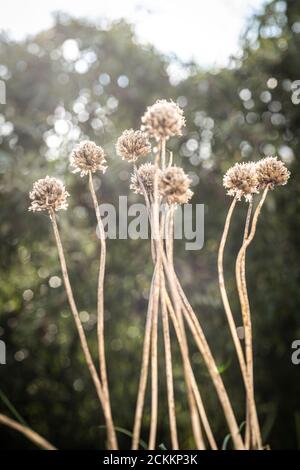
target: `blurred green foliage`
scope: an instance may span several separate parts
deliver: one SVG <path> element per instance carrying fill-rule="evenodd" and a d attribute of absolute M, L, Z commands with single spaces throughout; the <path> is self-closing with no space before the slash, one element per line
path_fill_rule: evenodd
<path fill-rule="evenodd" d="M 256 238 L 248 255 L 248 274 L 255 340 L 255 375 L 257 402 L 265 440 L 273 449 L 300 448 L 299 405 L 300 388 L 299 368 L 291 363 L 291 342 L 300 337 L 299 243 L 300 217 L 299 157 L 300 151 L 300 106 L 293 97 L 292 83 L 300 78 L 300 6 L 297 1 L 270 1 L 262 15 L 251 18 L 242 40 L 242 55 L 233 59 L 230 67 L 217 71 L 202 71 L 196 63 L 185 64 L 162 55 L 152 47 L 139 44 L 131 26 L 122 21 L 107 27 L 57 14 L 54 28 L 17 43 L 3 33 L 0 39 L 0 78 L 7 82 L 7 104 L 0 107 L 0 183 L 1 201 L 0 224 L 0 337 L 7 344 L 7 364 L 0 367 L 0 389 L 29 424 L 60 448 L 103 448 L 105 444 L 103 421 L 94 390 L 86 369 L 60 277 L 60 271 L 50 225 L 46 215 L 28 213 L 28 194 L 33 181 L 48 174 L 64 179 L 71 195 L 69 211 L 58 216 L 75 294 L 92 350 L 96 358 L 96 284 L 98 265 L 98 245 L 95 233 L 95 219 L 85 180 L 69 172 L 69 153 L 75 142 L 87 136 L 104 147 L 108 156 L 109 169 L 104 177 L 95 177 L 100 201 L 117 203 L 119 195 L 129 195 L 130 166 L 115 156 L 114 143 L 124 128 L 138 127 L 145 108 L 159 98 L 173 98 L 184 108 L 188 126 L 182 138 L 170 142 L 176 160 L 193 178 L 195 195 L 193 201 L 205 203 L 205 246 L 200 252 L 185 252 L 182 242 L 176 242 L 176 260 L 178 272 L 205 330 L 222 372 L 240 422 L 243 418 L 244 397 L 242 384 L 218 291 L 216 265 L 217 248 L 229 201 L 222 187 L 222 175 L 232 163 L 275 153 L 280 155 L 293 172 L 289 185 L 269 195 L 261 217 Z M 116 425 L 131 431 L 133 421 L 151 268 L 148 242 L 136 240 L 109 240 L 105 289 L 106 339 L 113 412 Z M 191 344 L 193 361 L 212 424 L 220 446 L 227 432 L 219 405 L 196 349 Z M 241 241 L 246 205 L 240 204 L 231 231 L 225 259 L 229 291 L 236 314 L 237 324 L 241 323 L 235 291 L 234 260 Z M 182 447 L 192 446 L 192 441 L 179 354 L 174 341 L 174 369 L 179 431 Z M 162 373 L 160 385 L 159 443 L 170 446 L 166 413 L 164 377 Z M 0 428 L 1 448 L 32 448 L 31 444 L 11 430 Z M 119 440 L 123 448 L 129 448 L 129 438 L 122 433 Z M 149 401 L 142 436 L 147 441 Z M 177 70 L 184 71 L 186 78 L 180 80 Z M 0 411 L 9 412 L 1 400 Z M 163 347 L 159 358 L 163 366 Z"/>

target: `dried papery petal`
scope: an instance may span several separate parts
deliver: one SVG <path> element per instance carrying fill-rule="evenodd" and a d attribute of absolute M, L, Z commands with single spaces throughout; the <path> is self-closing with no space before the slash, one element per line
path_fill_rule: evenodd
<path fill-rule="evenodd" d="M 148 107 L 142 118 L 142 130 L 146 132 L 150 137 L 154 137 L 156 140 L 167 139 L 172 136 L 178 135 L 182 135 L 182 129 L 185 125 L 185 120 L 182 109 L 177 106 L 177 104 L 171 101 L 163 100 L 159 100 L 153 105 Z"/>
<path fill-rule="evenodd" d="M 91 141 L 81 141 L 75 148 L 72 152 L 70 157 L 71 165 L 74 168 L 73 173 L 80 172 L 81 177 L 86 175 L 90 172 L 95 173 L 96 171 L 100 171 L 105 172 L 107 167 L 106 164 L 105 154 L 103 148 L 97 145 Z"/>
<path fill-rule="evenodd" d="M 131 179 L 131 183 L 130 188 L 134 193 L 139 194 L 143 194 L 143 191 L 141 187 L 140 182 L 144 185 L 145 190 L 148 195 L 152 195 L 154 190 L 154 181 L 155 173 L 157 172 L 158 176 L 161 172 L 160 168 L 159 170 L 156 166 L 150 163 L 145 163 L 138 168 L 137 171 L 132 174 Z"/>
<path fill-rule="evenodd" d="M 277 186 L 286 185 L 290 176 L 290 172 L 282 161 L 278 160 L 277 157 L 266 157 L 257 162 L 257 175 L 260 189 L 264 189 L 267 185 L 272 190 Z"/>
<path fill-rule="evenodd" d="M 160 194 L 165 198 L 167 204 L 185 204 L 190 200 L 194 193 L 190 190 L 191 178 L 185 174 L 182 168 L 173 166 L 166 169 L 160 173 L 159 177 L 158 186 Z"/>
<path fill-rule="evenodd" d="M 248 162 L 246 163 L 237 163 L 226 172 L 223 179 L 223 183 L 224 187 L 228 190 L 227 193 L 229 195 L 235 197 L 239 200 L 244 196 L 246 201 L 250 201 L 254 194 L 259 192 L 258 189 L 258 181 L 256 169 L 256 164 L 252 162 Z"/>
<path fill-rule="evenodd" d="M 32 200 L 31 204 L 29 208 L 30 211 L 39 211 L 52 210 L 57 211 L 62 209 L 66 210 L 68 206 L 67 199 L 69 193 L 65 189 L 65 187 L 62 182 L 52 177 L 46 176 L 46 178 L 37 180 L 33 185 L 33 189 L 29 194 L 30 199 Z"/>
<path fill-rule="evenodd" d="M 147 156 L 151 151 L 151 145 L 146 134 L 139 130 L 128 129 L 130 130 L 125 130 L 118 140 L 116 144 L 116 151 L 118 155 L 129 162 L 136 162 L 139 158 Z"/>

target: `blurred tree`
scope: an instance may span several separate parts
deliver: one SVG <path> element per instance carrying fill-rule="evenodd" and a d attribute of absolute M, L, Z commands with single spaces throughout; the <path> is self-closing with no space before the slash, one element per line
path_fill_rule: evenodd
<path fill-rule="evenodd" d="M 88 136 L 104 147 L 108 156 L 109 169 L 104 178 L 95 178 L 101 202 L 117 202 L 119 195 L 128 194 L 130 167 L 115 156 L 114 142 L 124 128 L 139 127 L 144 108 L 160 97 L 173 98 L 184 108 L 187 119 L 186 133 L 180 141 L 172 141 L 176 162 L 184 165 L 194 181 L 195 201 L 206 203 L 205 246 L 199 254 L 184 251 L 183 242 L 176 243 L 177 266 L 187 291 L 200 317 L 219 363 L 224 366 L 224 378 L 242 421 L 243 389 L 219 297 L 216 268 L 217 248 L 228 202 L 222 187 L 222 175 L 232 163 L 278 152 L 294 173 L 289 184 L 270 195 L 259 223 L 257 237 L 248 255 L 249 288 L 254 316 L 256 392 L 265 438 L 272 448 L 299 447 L 299 372 L 290 360 L 292 339 L 299 338 L 299 243 L 298 238 L 300 193 L 297 177 L 299 170 L 299 106 L 293 99 L 293 82 L 299 79 L 300 6 L 291 1 L 271 1 L 262 13 L 252 18 L 242 39 L 242 55 L 233 59 L 230 67 L 216 72 L 203 71 L 195 64 L 184 64 L 163 56 L 151 47 L 139 44 L 131 27 L 123 21 L 106 26 L 73 19 L 62 13 L 57 14 L 54 27 L 22 42 L 15 42 L 3 34 L 0 39 L 0 78 L 7 82 L 7 104 L 0 107 L 0 187 L 1 195 L 0 230 L 0 337 L 7 343 L 7 365 L 0 367 L 0 388 L 30 425 L 60 448 L 99 448 L 99 435 L 104 445 L 104 433 L 98 424 L 103 421 L 89 376 L 86 372 L 61 281 L 56 251 L 47 217 L 28 213 L 28 193 L 34 180 L 47 174 L 64 178 L 72 197 L 68 211 L 59 216 L 75 294 L 93 351 L 96 356 L 95 322 L 98 252 L 94 215 L 84 180 L 68 171 L 68 155 L 75 142 Z M 116 424 L 130 430 L 132 426 L 151 268 L 148 243 L 139 241 L 109 240 L 106 285 L 107 351 L 113 410 Z M 241 204 L 234 222 L 226 256 L 229 291 L 237 314 L 238 304 L 235 296 L 234 259 L 240 243 L 245 207 Z M 206 374 L 195 351 L 193 358 L 219 443 L 224 439 L 226 429 Z M 183 445 L 190 446 L 191 434 L 187 414 L 179 356 L 175 350 L 175 372 L 179 427 Z M 1 447 L 31 448 L 30 444 L 12 432 L 0 427 Z M 160 418 L 159 440 L 169 446 L 168 426 L 162 405 Z M 188 78 L 177 80 L 176 67 L 185 68 Z M 128 449 L 129 439 L 121 435 L 121 445 Z M 161 396 L 165 396 L 165 383 L 161 379 Z"/>

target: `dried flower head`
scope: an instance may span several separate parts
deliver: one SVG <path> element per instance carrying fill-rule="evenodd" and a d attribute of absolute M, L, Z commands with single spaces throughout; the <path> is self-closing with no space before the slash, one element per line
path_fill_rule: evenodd
<path fill-rule="evenodd" d="M 193 195 L 193 192 L 190 190 L 191 180 L 188 175 L 185 174 L 182 168 L 173 166 L 162 171 L 159 176 L 158 186 L 160 194 L 166 199 L 167 204 L 184 204 L 188 202 Z"/>
<path fill-rule="evenodd" d="M 185 119 L 183 115 L 183 110 L 176 105 L 173 101 L 159 100 L 153 105 L 148 107 L 142 118 L 142 128 L 149 136 L 159 140 L 163 138 L 167 139 L 172 136 L 178 135 L 182 135 L 182 129 L 185 125 Z"/>
<path fill-rule="evenodd" d="M 30 199 L 32 200 L 31 204 L 29 208 L 30 211 L 36 211 L 53 210 L 57 211 L 62 209 L 66 210 L 68 206 L 67 199 L 69 193 L 65 189 L 65 187 L 62 182 L 52 177 L 47 176 L 43 179 L 40 179 L 33 184 L 33 188 L 29 195 Z"/>
<path fill-rule="evenodd" d="M 99 170 L 104 173 L 106 170 L 106 163 L 104 150 L 91 141 L 81 141 L 75 148 L 72 152 L 70 157 L 71 165 L 74 169 L 73 173 L 80 172 L 80 177 L 87 175 L 90 171 L 94 173 Z"/>
<path fill-rule="evenodd" d="M 258 193 L 258 181 L 256 169 L 256 164 L 252 162 L 246 163 L 237 163 L 226 172 L 223 179 L 223 183 L 224 187 L 228 190 L 226 194 L 236 197 L 240 201 L 243 195 L 247 201 L 250 201 L 255 193 Z"/>
<path fill-rule="evenodd" d="M 141 157 L 147 156 L 151 150 L 151 145 L 146 134 L 143 131 L 130 129 L 124 131 L 122 135 L 118 139 L 116 146 L 116 150 L 117 154 L 127 161 L 131 162 L 135 162 Z"/>
<path fill-rule="evenodd" d="M 140 182 L 144 185 L 145 190 L 148 195 L 152 195 L 154 190 L 154 178 L 156 171 L 158 174 L 162 173 L 160 169 L 156 168 L 156 166 L 150 163 L 145 163 L 138 168 L 137 171 L 132 174 L 131 178 L 131 182 L 130 189 L 132 189 L 134 193 L 139 194 L 143 194 L 143 191 Z"/>
<path fill-rule="evenodd" d="M 288 170 L 283 162 L 277 159 L 277 157 L 266 157 L 257 162 L 257 173 L 259 185 L 260 188 L 263 189 L 267 186 L 272 190 L 277 186 L 283 185 L 287 184 L 290 174 L 289 170 Z"/>

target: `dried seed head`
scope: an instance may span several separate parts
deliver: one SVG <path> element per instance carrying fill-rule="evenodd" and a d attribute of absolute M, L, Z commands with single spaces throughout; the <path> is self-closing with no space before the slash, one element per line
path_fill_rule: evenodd
<path fill-rule="evenodd" d="M 191 180 L 188 175 L 185 174 L 182 168 L 173 166 L 166 169 L 160 173 L 159 177 L 158 186 L 160 194 L 166 199 L 167 204 L 184 204 L 188 202 L 193 195 L 193 193 L 190 189 Z"/>
<path fill-rule="evenodd" d="M 116 150 L 117 154 L 127 161 L 131 162 L 135 162 L 141 157 L 147 156 L 151 150 L 151 145 L 146 134 L 139 130 L 135 131 L 132 129 L 128 130 L 125 130 L 122 135 L 118 139 L 116 146 Z"/>
<path fill-rule="evenodd" d="M 71 166 L 74 168 L 73 172 L 75 173 L 80 172 L 80 177 L 87 175 L 90 171 L 94 173 L 99 170 L 104 173 L 106 170 L 106 162 L 104 150 L 91 141 L 81 141 L 75 148 L 72 152 L 70 158 L 71 162 Z"/>
<path fill-rule="evenodd" d="M 33 188 L 29 195 L 30 199 L 32 200 L 31 204 L 29 208 L 30 211 L 36 211 L 53 210 L 57 211 L 62 209 L 66 210 L 68 206 L 67 199 L 69 193 L 65 190 L 65 186 L 58 179 L 51 177 L 47 176 L 43 179 L 40 179 L 33 184 Z"/>
<path fill-rule="evenodd" d="M 183 115 L 183 110 L 177 106 L 173 101 L 159 100 L 153 105 L 148 107 L 142 118 L 142 128 L 150 137 L 154 137 L 157 141 L 164 138 L 167 139 L 172 136 L 178 135 L 182 135 L 182 129 L 185 125 L 185 119 Z"/>
<path fill-rule="evenodd" d="M 145 190 L 148 195 L 152 195 L 154 190 L 154 177 L 157 170 L 158 176 L 161 172 L 161 170 L 156 168 L 156 166 L 150 163 L 145 163 L 138 168 L 136 172 L 132 174 L 131 178 L 131 182 L 130 189 L 132 189 L 134 193 L 139 194 L 143 194 L 143 191 L 140 182 L 144 185 Z"/>
<path fill-rule="evenodd" d="M 289 170 L 288 170 L 283 162 L 277 159 L 277 157 L 266 157 L 257 162 L 257 173 L 259 185 L 260 188 L 263 189 L 268 185 L 271 190 L 278 186 L 287 184 L 290 174 Z"/>
<path fill-rule="evenodd" d="M 228 190 L 226 194 L 236 197 L 240 201 L 243 195 L 247 201 L 250 201 L 255 193 L 258 193 L 258 181 L 256 169 L 256 164 L 252 162 L 246 163 L 237 163 L 226 172 L 223 179 L 223 183 L 224 187 Z"/>

